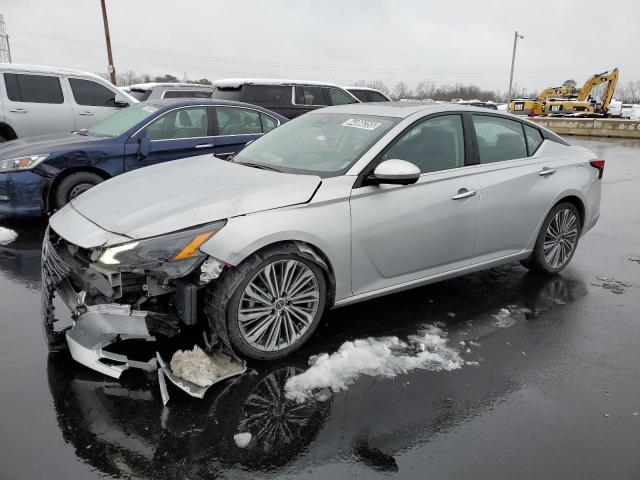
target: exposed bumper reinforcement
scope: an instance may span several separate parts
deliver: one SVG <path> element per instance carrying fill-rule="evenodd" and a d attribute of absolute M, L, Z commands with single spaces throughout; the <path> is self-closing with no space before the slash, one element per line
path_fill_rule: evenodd
<path fill-rule="evenodd" d="M 155 370 L 154 363 L 131 360 L 125 356 L 117 354 L 104 350 L 105 347 L 118 339 L 140 339 L 148 341 L 155 341 L 155 337 L 149 334 L 145 320 L 147 312 L 132 310 L 128 305 L 110 304 L 105 304 L 86 307 L 87 311 L 77 318 L 74 326 L 65 332 L 69 350 L 74 360 L 92 369 L 114 378 L 120 378 L 123 371 L 131 367 L 151 371 Z M 103 359 L 113 363 L 102 362 Z"/>

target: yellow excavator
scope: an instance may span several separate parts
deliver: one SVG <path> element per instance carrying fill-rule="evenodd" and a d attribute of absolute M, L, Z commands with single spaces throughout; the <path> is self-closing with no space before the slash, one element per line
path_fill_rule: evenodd
<path fill-rule="evenodd" d="M 593 75 L 585 83 L 575 99 L 551 98 L 546 101 L 544 105 L 544 114 L 552 116 L 609 116 L 609 105 L 613 97 L 619 74 L 619 70 L 615 67 L 613 70 Z M 607 83 L 599 101 L 591 96 L 593 89 Z"/>
<path fill-rule="evenodd" d="M 544 113 L 546 100 L 550 98 L 564 98 L 576 93 L 572 87 L 564 86 L 558 87 L 550 87 L 545 89 L 539 94 L 537 98 L 523 99 L 516 99 L 510 102 L 508 109 L 510 113 L 517 115 L 543 115 Z"/>

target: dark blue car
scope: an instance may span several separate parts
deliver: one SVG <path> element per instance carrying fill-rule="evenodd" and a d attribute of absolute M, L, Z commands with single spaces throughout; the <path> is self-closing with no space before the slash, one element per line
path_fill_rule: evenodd
<path fill-rule="evenodd" d="M 223 159 L 230 158 L 248 143 L 287 121 L 285 117 L 263 108 L 243 103 L 220 100 L 193 99 L 184 101 L 162 100 L 139 103 L 122 110 L 103 120 L 86 130 L 65 134 L 58 134 L 11 141 L 0 145 L 0 216 L 39 216 L 60 208 L 84 191 L 105 180 L 128 171 L 162 162 L 196 155 L 211 154 Z"/>

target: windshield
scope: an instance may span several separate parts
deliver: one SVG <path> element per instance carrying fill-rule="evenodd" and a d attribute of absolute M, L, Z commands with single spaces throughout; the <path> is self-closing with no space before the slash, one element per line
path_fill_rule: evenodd
<path fill-rule="evenodd" d="M 141 89 L 131 89 L 128 93 L 132 96 L 137 100 L 141 102 L 146 101 L 149 97 L 151 95 L 152 91 L 151 89 L 147 90 Z"/>
<path fill-rule="evenodd" d="M 349 167 L 371 146 L 400 120 L 395 118 L 342 113 L 312 112 L 303 115 L 279 127 L 263 137 L 250 144 L 236 156 L 236 163 L 249 163 L 291 173 L 317 174 L 323 176 L 329 176 L 341 173 Z"/>
<path fill-rule="evenodd" d="M 216 87 L 213 93 L 213 97 L 211 98 L 218 99 L 231 100 L 236 101 L 240 99 L 241 92 L 241 88 L 227 88 L 221 89 L 220 87 Z"/>
<path fill-rule="evenodd" d="M 158 108 L 151 105 L 139 106 L 141 105 L 134 105 L 123 109 L 99 122 L 87 129 L 87 134 L 92 136 L 103 137 L 115 137 L 120 135 L 133 127 L 156 112 Z"/>

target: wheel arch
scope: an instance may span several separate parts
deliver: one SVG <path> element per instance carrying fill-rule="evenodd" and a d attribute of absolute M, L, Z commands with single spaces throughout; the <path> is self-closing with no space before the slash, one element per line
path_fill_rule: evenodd
<path fill-rule="evenodd" d="M 299 251 L 301 255 L 318 265 L 324 273 L 327 286 L 327 308 L 330 309 L 333 305 L 335 298 L 336 283 L 335 282 L 335 271 L 328 255 L 316 245 L 305 240 L 299 240 L 292 239 L 288 240 L 280 240 L 265 244 L 256 250 L 247 254 L 245 257 L 246 258 L 254 254 L 259 254 L 264 251 L 281 246 L 294 246 Z"/>
<path fill-rule="evenodd" d="M 54 198 L 55 192 L 58 186 L 63 179 L 74 173 L 81 172 L 88 172 L 96 174 L 105 180 L 109 180 L 112 176 L 106 171 L 91 165 L 82 165 L 84 166 L 67 167 L 55 176 L 49 188 L 45 193 L 44 203 L 46 212 L 52 212 L 55 203 Z"/>
<path fill-rule="evenodd" d="M 8 124 L 5 122 L 0 122 L 0 136 L 4 138 L 8 141 L 9 140 L 13 140 L 18 138 L 16 133 L 14 129 Z"/>

